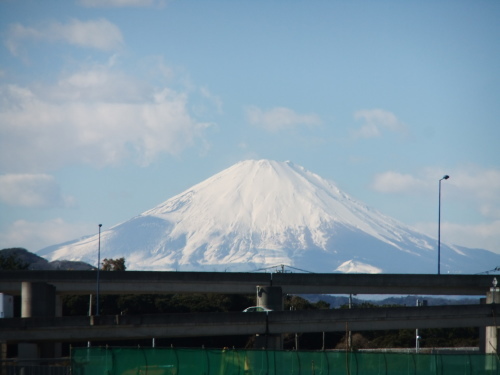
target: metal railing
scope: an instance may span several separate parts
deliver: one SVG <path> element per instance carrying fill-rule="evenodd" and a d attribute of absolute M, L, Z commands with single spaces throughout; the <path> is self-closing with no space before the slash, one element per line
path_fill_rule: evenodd
<path fill-rule="evenodd" d="M 0 360 L 0 375 L 67 375 L 71 374 L 71 360 L 68 358 L 59 358 L 55 359 L 6 359 Z"/>

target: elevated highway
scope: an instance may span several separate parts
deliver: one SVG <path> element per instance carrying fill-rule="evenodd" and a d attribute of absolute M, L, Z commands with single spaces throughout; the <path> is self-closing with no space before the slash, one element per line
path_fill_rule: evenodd
<path fill-rule="evenodd" d="M 174 337 L 192 337 L 230 335 L 277 335 L 287 333 L 318 332 L 344 332 L 348 329 L 354 331 L 425 328 L 476 327 L 497 326 L 500 315 L 500 304 L 490 304 L 488 305 L 470 305 L 351 309 L 284 311 L 275 311 L 267 313 L 198 313 L 84 317 L 50 317 L 0 319 L 0 338 L 8 343 L 31 342 L 47 342 L 88 341 Z"/>
<path fill-rule="evenodd" d="M 493 275 L 440 275 L 418 274 L 327 274 L 281 273 L 232 273 L 210 272 L 156 272 L 140 271 L 108 272 L 100 271 L 100 294 L 152 294 L 197 293 L 254 294 L 258 285 L 281 287 L 284 294 L 381 294 L 422 295 L 485 295 L 492 285 Z M 20 295 L 22 282 L 43 283 L 54 285 L 58 295 L 70 294 L 74 295 L 96 293 L 96 271 L 1 271 L 0 276 L 0 292 L 15 295 Z"/>
<path fill-rule="evenodd" d="M 277 300 L 285 294 L 347 294 L 444 295 L 472 295 L 485 296 L 490 293 L 490 304 L 482 305 L 417 307 L 405 307 L 385 309 L 365 309 L 305 311 L 275 311 L 268 313 L 169 314 L 122 316 L 60 317 L 55 309 L 57 295 L 87 295 L 96 293 L 97 271 L 5 271 L 0 273 L 0 292 L 15 295 L 22 295 L 23 318 L 0 319 L 0 341 L 25 345 L 41 345 L 45 342 L 117 340 L 121 339 L 234 335 L 250 335 L 257 334 L 275 338 L 284 333 L 317 332 L 413 328 L 478 327 L 488 327 L 495 333 L 500 313 L 500 304 L 492 303 L 500 298 L 500 289 L 491 296 L 492 275 L 373 274 L 236 273 L 200 272 L 148 272 L 140 271 L 108 272 L 100 271 L 100 294 L 157 294 L 190 293 L 257 294 L 278 291 Z M 487 333 L 486 340 L 496 340 L 496 335 Z"/>

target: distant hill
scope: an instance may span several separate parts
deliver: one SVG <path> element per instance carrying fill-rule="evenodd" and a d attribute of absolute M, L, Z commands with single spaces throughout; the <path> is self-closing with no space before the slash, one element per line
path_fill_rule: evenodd
<path fill-rule="evenodd" d="M 13 257 L 18 264 L 26 266 L 28 270 L 92 270 L 96 268 L 84 262 L 78 261 L 57 260 L 50 262 L 43 258 L 35 254 L 34 254 L 23 248 L 9 248 L 0 250 L 0 258 L 5 258 Z M 2 269 L 1 264 L 0 269 Z"/>
<path fill-rule="evenodd" d="M 354 308 L 364 303 L 368 303 L 379 306 L 393 305 L 402 306 L 416 306 L 416 300 L 422 301 L 425 300 L 428 306 L 448 305 L 467 304 L 479 304 L 479 297 L 466 297 L 460 298 L 438 297 L 407 295 L 409 296 L 392 296 L 382 299 L 373 300 L 371 299 L 360 299 L 353 296 L 352 300 L 352 304 Z M 330 304 L 330 308 L 338 308 L 349 304 L 349 296 L 323 295 L 301 295 L 301 297 L 312 303 L 315 303 L 322 300 L 323 301 Z"/>

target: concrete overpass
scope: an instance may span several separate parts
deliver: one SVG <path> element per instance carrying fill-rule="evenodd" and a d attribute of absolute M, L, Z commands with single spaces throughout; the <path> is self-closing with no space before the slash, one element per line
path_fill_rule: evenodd
<path fill-rule="evenodd" d="M 412 295 L 485 295 L 492 285 L 493 275 L 442 275 L 420 274 L 311 274 L 289 273 L 232 273 L 210 272 L 154 272 L 142 271 L 106 272 L 100 271 L 100 294 L 147 294 L 196 293 L 254 294 L 257 285 L 268 286 L 280 286 L 284 294 L 389 294 Z M 93 294 L 96 290 L 96 271 L 1 271 L 0 276 L 0 292 L 19 296 L 21 292 L 21 286 L 23 282 L 52 284 L 58 295 L 73 294 Z"/>
<path fill-rule="evenodd" d="M 199 313 L 85 317 L 49 317 L 0 319 L 0 337 L 5 341 L 11 343 L 34 342 L 47 342 L 88 341 L 174 337 L 191 337 L 233 335 L 251 335 L 256 334 L 273 336 L 288 333 L 317 332 L 344 332 L 348 329 L 354 331 L 427 328 L 476 327 L 497 326 L 500 315 L 500 304 L 408 307 L 361 309 L 345 309 L 301 311 L 275 311 L 267 313 Z"/>
<path fill-rule="evenodd" d="M 367 309 L 286 312 L 282 311 L 282 296 L 286 294 L 392 294 L 415 295 L 489 295 L 490 302 L 500 302 L 500 288 L 491 295 L 492 275 L 373 274 L 226 273 L 212 272 L 151 272 L 137 271 L 115 272 L 100 272 L 100 294 L 149 294 L 198 293 L 256 294 L 259 304 L 278 310 L 268 314 L 246 314 L 242 313 L 96 317 L 60 317 L 56 308 L 58 296 L 65 295 L 92 294 L 96 293 L 97 271 L 5 271 L 0 274 L 0 292 L 22 296 L 22 318 L 0 319 L 0 341 L 15 342 L 33 352 L 34 346 L 47 342 L 157 337 L 257 334 L 276 339 L 275 347 L 279 347 L 279 336 L 283 333 L 344 331 L 353 330 L 447 327 L 487 327 L 486 340 L 497 345 L 496 341 L 498 308 L 496 304 L 488 305 L 444 306 L 419 308 Z"/>

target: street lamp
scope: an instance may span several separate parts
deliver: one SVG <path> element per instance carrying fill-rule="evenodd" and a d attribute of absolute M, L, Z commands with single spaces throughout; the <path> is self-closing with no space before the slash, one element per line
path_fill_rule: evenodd
<path fill-rule="evenodd" d="M 449 175 L 444 175 L 439 181 L 439 187 L 438 214 L 438 276 L 440 273 L 440 231 L 441 211 L 441 181 L 449 179 Z"/>
<path fill-rule="evenodd" d="M 100 242 L 101 230 L 102 224 L 99 224 L 98 227 L 99 227 L 98 244 L 98 254 L 97 273 L 97 282 L 96 301 L 96 316 L 99 316 L 99 284 L 100 278 L 99 280 L 100 272 Z"/>

